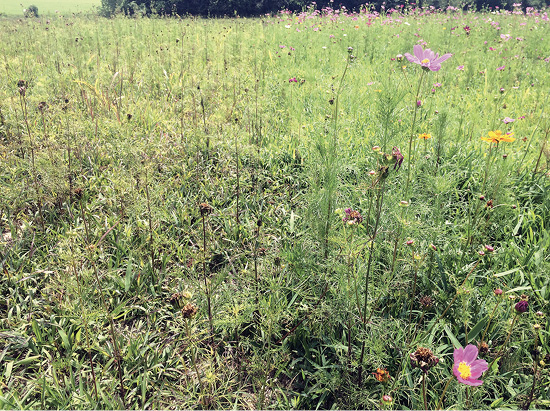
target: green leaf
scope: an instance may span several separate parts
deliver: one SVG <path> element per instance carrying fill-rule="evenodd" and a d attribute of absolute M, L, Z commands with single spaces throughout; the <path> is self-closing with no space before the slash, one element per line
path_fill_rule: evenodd
<path fill-rule="evenodd" d="M 531 290 L 532 290 L 531 286 L 521 286 L 507 291 L 506 293 L 513 293 L 518 291 Z"/>
<path fill-rule="evenodd" d="M 63 329 L 59 329 L 59 334 L 62 340 L 64 348 L 68 350 L 71 350 L 71 347 L 68 336 L 67 335 Z"/>
<path fill-rule="evenodd" d="M 494 275 L 496 278 L 504 276 L 515 272 L 519 270 L 520 270 L 519 266 L 518 268 L 513 269 L 503 272 L 495 274 Z"/>
<path fill-rule="evenodd" d="M 444 328 L 446 332 L 453 344 L 455 348 L 461 348 L 462 346 L 459 342 L 457 338 L 455 336 L 451 331 L 448 325 L 445 325 Z"/>
<path fill-rule="evenodd" d="M 130 289 L 132 278 L 132 260 L 130 259 L 126 270 L 125 281 L 125 292 L 128 292 Z"/>
<path fill-rule="evenodd" d="M 468 341 L 470 341 L 477 337 L 478 334 L 486 327 L 487 323 L 487 318 L 482 318 L 470 331 L 468 334 Z"/>
<path fill-rule="evenodd" d="M 12 362 L 14 361 L 10 361 L 6 363 L 6 368 L 4 374 L 7 382 L 10 379 L 14 363 Z"/>

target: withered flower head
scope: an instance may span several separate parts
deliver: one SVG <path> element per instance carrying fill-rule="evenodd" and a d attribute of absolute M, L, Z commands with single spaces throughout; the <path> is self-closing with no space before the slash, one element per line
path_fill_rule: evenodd
<path fill-rule="evenodd" d="M 487 343 L 483 341 L 478 344 L 478 348 L 479 352 L 483 354 L 487 354 L 489 351 L 489 347 Z"/>
<path fill-rule="evenodd" d="M 193 317 L 197 313 L 198 309 L 195 305 L 191 303 L 187 303 L 182 309 L 182 314 L 183 318 L 189 319 Z"/>
<path fill-rule="evenodd" d="M 386 369 L 381 368 L 377 368 L 377 371 L 374 373 L 373 374 L 377 381 L 384 383 L 388 382 L 389 381 L 391 377 L 389 373 Z"/>
<path fill-rule="evenodd" d="M 47 105 L 47 103 L 43 101 L 38 104 L 38 109 L 41 113 L 42 112 L 46 109 Z"/>
<path fill-rule="evenodd" d="M 423 372 L 428 373 L 429 369 L 436 365 L 439 361 L 439 357 L 438 359 L 429 348 L 419 347 L 416 351 L 410 354 L 411 364 L 414 368 L 420 368 Z"/>
<path fill-rule="evenodd" d="M 18 88 L 25 87 L 26 89 L 27 85 L 27 81 L 20 79 L 19 81 L 18 79 L 17 86 Z"/>
<path fill-rule="evenodd" d="M 199 204 L 199 209 L 202 217 L 203 216 L 208 215 L 212 212 L 212 208 L 207 202 Z"/>
<path fill-rule="evenodd" d="M 420 298 L 419 302 L 423 309 L 430 309 L 433 305 L 433 299 L 429 296 L 424 296 Z"/>

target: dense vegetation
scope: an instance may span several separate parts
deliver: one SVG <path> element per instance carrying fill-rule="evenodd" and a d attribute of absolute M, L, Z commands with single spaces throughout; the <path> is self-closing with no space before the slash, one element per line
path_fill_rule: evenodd
<path fill-rule="evenodd" d="M 0 21 L 2 67 L 0 78 L 0 407 L 9 409 L 224 408 L 481 408 L 546 408 L 550 406 L 548 328 L 550 253 L 550 117 L 549 113 L 550 29 L 547 10 L 481 13 L 419 9 L 389 13 L 310 10 L 255 19 L 147 18 L 56 16 Z M 414 45 L 453 55 L 442 61 L 428 54 L 412 57 Z"/>
<path fill-rule="evenodd" d="M 451 0 L 433 0 L 413 1 L 379 0 L 368 2 L 364 0 L 319 0 L 315 2 L 308 0 L 102 0 L 101 10 L 104 15 L 109 16 L 120 12 L 131 15 L 138 14 L 181 15 L 220 16 L 257 16 L 287 10 L 298 12 L 312 7 L 319 10 L 333 8 L 359 12 L 360 10 L 369 9 L 380 11 L 393 9 L 400 10 L 404 8 L 423 6 L 444 9 L 450 6 L 461 9 L 475 9 L 479 10 L 486 9 L 513 9 L 512 3 L 508 3 L 501 0 L 469 0 L 465 1 Z M 523 7 L 543 8 L 550 5 L 550 0 L 527 0 L 522 3 Z"/>

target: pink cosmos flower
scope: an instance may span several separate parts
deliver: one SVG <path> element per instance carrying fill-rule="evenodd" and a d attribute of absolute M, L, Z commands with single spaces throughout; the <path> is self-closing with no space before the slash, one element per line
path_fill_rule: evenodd
<path fill-rule="evenodd" d="M 445 61 L 453 55 L 450 53 L 445 54 L 440 57 L 439 54 L 433 52 L 432 50 L 428 49 L 423 50 L 422 46 L 417 44 L 413 48 L 414 52 L 414 56 L 408 53 L 404 54 L 407 59 L 412 63 L 418 64 L 422 66 L 426 70 L 435 71 L 439 71 L 441 68 L 441 63 Z"/>
<path fill-rule="evenodd" d="M 454 359 L 453 374 L 457 377 L 458 381 L 464 384 L 474 386 L 478 386 L 484 383 L 476 378 L 479 378 L 483 372 L 487 371 L 488 365 L 485 360 L 477 359 L 478 353 L 478 348 L 474 345 L 470 344 L 464 348 L 458 348 L 454 350 Z"/>

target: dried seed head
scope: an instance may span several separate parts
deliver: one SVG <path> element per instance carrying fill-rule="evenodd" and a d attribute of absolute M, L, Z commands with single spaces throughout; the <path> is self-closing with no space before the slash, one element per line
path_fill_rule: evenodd
<path fill-rule="evenodd" d="M 489 347 L 487 343 L 485 342 L 480 342 L 478 345 L 479 352 L 483 354 L 487 354 L 489 351 Z"/>
<path fill-rule="evenodd" d="M 82 197 L 84 192 L 82 188 L 75 188 L 73 191 L 73 193 L 78 200 L 80 200 Z"/>
<path fill-rule="evenodd" d="M 422 296 L 419 301 L 422 308 L 426 310 L 431 308 L 433 305 L 433 299 L 429 296 Z"/>
<path fill-rule="evenodd" d="M 189 319 L 193 317 L 198 312 L 198 308 L 193 304 L 191 303 L 187 303 L 182 309 L 182 314 L 183 318 Z"/>
<path fill-rule="evenodd" d="M 439 362 L 439 358 L 437 358 L 429 348 L 419 347 L 416 351 L 410 354 L 411 364 L 414 368 L 416 367 L 421 369 L 422 371 L 426 373 L 434 366 Z"/>
<path fill-rule="evenodd" d="M 207 202 L 199 204 L 199 209 L 202 217 L 210 214 L 212 212 L 212 208 Z"/>

